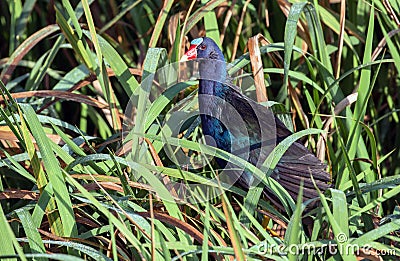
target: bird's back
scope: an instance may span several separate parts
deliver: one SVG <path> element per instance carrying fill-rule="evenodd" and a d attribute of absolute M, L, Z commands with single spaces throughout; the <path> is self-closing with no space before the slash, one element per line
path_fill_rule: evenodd
<path fill-rule="evenodd" d="M 221 83 L 212 83 L 216 85 L 222 85 L 215 88 L 223 91 L 206 94 L 199 90 L 199 104 L 201 115 L 203 135 L 209 136 L 208 143 L 242 158 L 260 168 L 277 143 L 292 134 L 279 119 L 275 117 L 269 109 L 248 98 L 236 89 Z M 329 188 L 330 176 L 325 170 L 326 166 L 299 142 L 295 142 L 288 149 L 278 163 L 271 176 L 287 189 L 295 200 L 303 181 L 304 187 L 304 201 L 318 196 L 317 192 L 311 179 L 311 175 L 320 190 L 324 191 Z M 250 172 L 240 171 L 231 171 L 232 178 L 238 180 L 238 184 L 248 189 L 255 180 Z M 227 166 L 237 169 L 233 165 L 217 158 L 218 164 L 227 171 Z"/>

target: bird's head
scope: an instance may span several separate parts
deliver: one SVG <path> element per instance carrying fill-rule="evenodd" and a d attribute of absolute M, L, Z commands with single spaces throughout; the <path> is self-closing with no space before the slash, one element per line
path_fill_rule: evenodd
<path fill-rule="evenodd" d="M 209 59 L 224 61 L 224 57 L 220 49 L 216 43 L 210 38 L 206 37 L 200 37 L 202 38 L 197 38 L 191 41 L 191 44 L 189 49 L 184 55 L 181 59 L 181 61 L 186 61 L 196 59 L 196 58 Z"/>

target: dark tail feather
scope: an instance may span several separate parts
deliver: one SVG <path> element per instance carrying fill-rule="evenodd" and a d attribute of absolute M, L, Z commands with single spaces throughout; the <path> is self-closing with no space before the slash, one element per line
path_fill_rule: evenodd
<path fill-rule="evenodd" d="M 296 200 L 300 189 L 301 183 L 303 183 L 303 201 L 318 197 L 318 193 L 310 176 L 312 176 L 317 187 L 323 194 L 331 185 L 331 175 L 325 171 L 326 167 L 322 162 L 311 153 L 301 144 L 296 142 L 288 149 L 279 162 L 274 171 L 271 177 L 278 181 L 288 192 L 294 200 Z M 264 191 L 270 199 L 271 198 L 268 191 Z"/>

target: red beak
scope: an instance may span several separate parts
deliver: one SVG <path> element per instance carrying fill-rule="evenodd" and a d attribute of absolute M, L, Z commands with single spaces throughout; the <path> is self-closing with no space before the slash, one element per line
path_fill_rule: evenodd
<path fill-rule="evenodd" d="M 190 60 L 198 58 L 197 57 L 197 46 L 199 45 L 196 45 L 192 44 L 189 49 L 182 57 L 180 60 L 182 62 Z"/>

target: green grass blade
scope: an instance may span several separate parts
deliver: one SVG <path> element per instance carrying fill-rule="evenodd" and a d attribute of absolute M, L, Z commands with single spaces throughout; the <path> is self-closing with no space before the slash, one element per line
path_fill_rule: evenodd
<path fill-rule="evenodd" d="M 204 16 L 204 24 L 206 32 L 207 37 L 208 37 L 214 40 L 221 49 L 220 37 L 220 35 L 217 18 L 214 10 L 209 10 Z M 207 0 L 201 0 L 202 4 L 206 4 L 206 3 L 211 1 Z"/>
<path fill-rule="evenodd" d="M 24 3 L 22 11 L 17 21 L 15 28 L 15 34 L 21 38 L 25 39 L 24 38 L 26 37 L 26 33 L 25 32 L 27 29 L 28 19 L 36 3 L 36 0 L 28 0 L 24 2 Z"/>
<path fill-rule="evenodd" d="M 278 102 L 282 102 L 287 96 L 287 92 L 289 77 L 288 73 L 290 68 L 292 53 L 294 43 L 297 32 L 297 24 L 304 7 L 307 5 L 307 2 L 301 2 L 299 3 L 295 3 L 291 6 L 287 21 L 285 26 L 284 47 L 285 48 L 284 55 L 284 72 L 283 85 L 277 98 Z"/>
<path fill-rule="evenodd" d="M 346 197 L 343 191 L 342 191 L 335 189 L 330 189 L 329 191 L 330 191 L 332 196 L 332 200 L 333 216 L 338 223 L 339 227 L 340 227 L 342 232 L 349 238 L 349 233 L 348 214 L 347 204 Z"/>
<path fill-rule="evenodd" d="M 152 36 L 150 40 L 149 46 L 150 48 L 154 48 L 156 45 L 158 41 L 162 31 L 164 25 L 171 8 L 173 4 L 173 1 L 164 1 L 164 4 L 161 11 L 156 23 L 154 29 Z"/>
<path fill-rule="evenodd" d="M 13 256 L 18 253 L 18 258 L 24 261 L 26 261 L 27 260 L 24 254 L 22 249 L 18 243 L 16 238 L 10 226 L 4 213 L 2 208 L 0 208 L 0 259 L 3 259 L 2 256 Z M 8 258 L 8 260 L 18 260 L 15 258 Z"/>
<path fill-rule="evenodd" d="M 213 10 L 222 3 L 225 1 L 221 0 L 212 0 L 207 3 L 207 4 L 200 8 L 190 16 L 187 22 L 184 33 L 182 34 L 187 35 L 190 31 L 208 12 L 209 11 Z"/>
<path fill-rule="evenodd" d="M 353 117 L 354 122 L 350 131 L 350 135 L 346 145 L 350 159 L 356 156 L 356 151 L 359 157 L 364 157 L 368 158 L 368 154 L 363 150 L 359 150 L 358 147 L 359 142 L 361 133 L 360 126 L 358 122 L 364 118 L 366 107 L 367 100 L 368 100 L 372 91 L 373 86 L 371 84 L 371 71 L 371 68 L 362 69 L 358 92 L 357 103 L 356 101 Z M 365 64 L 371 61 L 372 47 L 374 31 L 374 8 L 372 5 L 369 23 L 366 43 L 366 47 L 364 52 L 363 63 Z"/>
<path fill-rule="evenodd" d="M 352 243 L 360 246 L 364 246 L 369 244 L 369 243 L 374 241 L 392 232 L 400 229 L 400 220 L 396 219 L 394 219 L 394 220 L 390 222 L 368 232 L 364 234 L 358 238 L 353 241 Z"/>
<path fill-rule="evenodd" d="M 23 209 L 19 209 L 15 211 L 19 218 L 21 222 L 27 237 L 29 244 L 32 253 L 46 253 L 46 251 L 43 242 L 39 233 L 36 226 L 35 226 L 31 216 L 27 210 Z M 49 260 L 46 258 L 39 258 L 36 260 Z"/>
<path fill-rule="evenodd" d="M 77 228 L 71 201 L 66 185 L 60 166 L 52 150 L 47 137 L 34 111 L 30 105 L 24 104 L 20 104 L 21 108 L 25 114 L 26 120 L 37 143 L 43 159 L 43 163 L 48 174 L 49 181 L 52 185 L 54 189 L 54 194 L 60 214 L 65 236 L 77 236 Z"/>
<path fill-rule="evenodd" d="M 285 240 L 288 244 L 289 246 L 294 245 L 301 243 L 301 235 L 302 237 L 301 228 L 301 216 L 303 208 L 302 204 L 303 198 L 303 184 L 301 184 L 299 194 L 298 194 L 296 207 L 289 223 L 288 226 L 285 236 Z M 298 256 L 298 255 L 294 254 L 289 251 L 288 255 L 288 259 L 291 261 L 293 260 L 297 260 Z"/>

